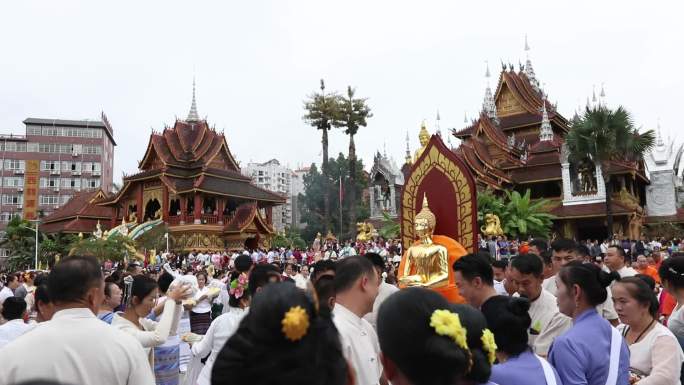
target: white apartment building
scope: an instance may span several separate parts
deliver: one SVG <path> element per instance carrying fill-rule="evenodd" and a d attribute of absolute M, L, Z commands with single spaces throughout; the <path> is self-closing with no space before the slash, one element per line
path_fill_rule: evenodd
<path fill-rule="evenodd" d="M 256 185 L 262 188 L 278 193 L 282 194 L 288 197 L 286 204 L 279 206 L 273 207 L 273 226 L 277 231 L 281 231 L 292 225 L 293 210 L 292 203 L 292 183 L 293 171 L 286 167 L 282 166 L 278 160 L 273 159 L 263 163 L 250 163 L 241 168 L 243 174 L 251 177 Z"/>

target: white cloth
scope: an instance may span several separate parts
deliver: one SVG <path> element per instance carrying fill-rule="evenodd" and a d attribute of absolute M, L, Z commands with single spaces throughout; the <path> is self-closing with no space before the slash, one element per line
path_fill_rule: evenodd
<path fill-rule="evenodd" d="M 678 304 L 671 314 L 669 318 L 667 323 L 670 330 L 676 337 L 684 338 L 684 313 L 682 304 Z"/>
<path fill-rule="evenodd" d="M 6 286 L 4 286 L 0 291 L 0 306 L 2 306 L 2 305 L 7 298 L 14 296 L 14 294 L 10 288 Z"/>
<path fill-rule="evenodd" d="M 636 343 L 630 345 L 630 367 L 648 375 L 638 382 L 638 385 L 680 385 L 680 375 L 684 354 L 676 338 L 671 331 L 661 324 L 656 322 L 653 328 Z M 618 329 L 623 335 L 626 325 L 619 325 Z"/>
<path fill-rule="evenodd" d="M 572 320 L 561 313 L 558 308 L 555 296 L 548 292 L 542 289 L 540 296 L 530 304 L 530 308 L 528 312 L 532 321 L 530 329 L 528 331 L 528 340 L 535 353 L 542 356 L 546 356 L 554 338 L 563 333 L 572 327 Z"/>
<path fill-rule="evenodd" d="M 56 312 L 51 320 L 40 324 L 29 332 L 0 349 L 0 361 L 2 368 L 0 372 L 0 384 L 10 384 L 39 379 L 49 379 L 63 384 L 138 385 L 154 385 L 155 380 L 141 344 L 129 335 L 101 321 L 88 308 L 73 308 Z"/>
<path fill-rule="evenodd" d="M 333 311 L 333 321 L 339 333 L 343 354 L 355 371 L 355 377 L 358 384 L 371 385 L 378 385 L 383 369 L 379 359 L 379 354 L 380 350 L 377 335 L 371 324 L 367 321 L 359 317 L 340 304 L 335 304 Z"/>
<path fill-rule="evenodd" d="M 556 280 L 557 274 L 543 280 L 542 287 L 542 288 L 550 293 L 555 296 L 557 295 L 557 285 Z"/>
<path fill-rule="evenodd" d="M 502 295 L 507 296 L 509 295 L 505 288 L 503 281 L 500 282 L 495 280 L 493 282 L 493 287 L 498 295 Z"/>
<path fill-rule="evenodd" d="M 293 276 L 288 277 L 292 279 L 293 279 L 295 283 L 296 287 L 305 290 L 307 289 L 307 280 L 299 273 L 298 273 Z"/>
<path fill-rule="evenodd" d="M 631 277 L 637 275 L 638 273 L 637 271 L 630 267 L 624 266 L 621 269 L 617 270 L 617 271 L 621 278 Z"/>
<path fill-rule="evenodd" d="M 197 313 L 206 313 L 211 311 L 211 305 L 210 300 L 206 298 L 201 301 L 197 300 L 203 295 L 205 295 L 208 293 L 209 287 L 205 285 L 204 288 L 200 289 L 195 296 L 196 304 L 192 309 L 192 312 Z"/>
<path fill-rule="evenodd" d="M 370 323 L 375 330 L 377 330 L 377 317 L 379 308 L 382 303 L 392 294 L 399 290 L 396 286 L 389 284 L 383 281 L 380 285 L 378 293 L 373 306 L 373 311 L 367 314 L 362 318 Z"/>
<path fill-rule="evenodd" d="M 247 313 L 247 310 L 238 308 L 231 307 L 229 312 L 218 317 L 214 320 L 204 336 L 201 340 L 192 346 L 191 350 L 193 355 L 200 358 L 203 358 L 210 354 L 196 381 L 196 385 L 211 385 L 211 374 L 213 366 L 217 356 L 227 341 L 236 331 L 241 321 Z"/>
<path fill-rule="evenodd" d="M 2 325 L 0 325 L 0 348 L 4 347 L 5 345 L 14 340 L 20 336 L 34 328 L 37 324 L 34 322 L 26 323 L 21 319 L 16 319 L 9 321 Z"/>

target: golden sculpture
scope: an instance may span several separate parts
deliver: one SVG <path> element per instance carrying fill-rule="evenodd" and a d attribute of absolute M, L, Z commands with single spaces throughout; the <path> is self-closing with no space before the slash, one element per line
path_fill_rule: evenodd
<path fill-rule="evenodd" d="M 99 219 L 96 225 L 96 229 L 93 233 L 93 236 L 97 239 L 101 239 L 103 235 L 103 231 L 102 231 L 100 222 Z"/>
<path fill-rule="evenodd" d="M 413 162 L 415 163 L 422 154 L 427 146 L 428 143 L 430 139 L 430 135 L 428 131 L 427 130 L 426 122 L 424 120 L 421 125 L 421 127 L 419 135 L 419 139 L 421 147 L 415 151 Z"/>
<path fill-rule="evenodd" d="M 367 242 L 372 240 L 373 238 L 378 236 L 378 233 L 373 224 L 366 222 L 357 223 L 357 235 L 356 240 L 359 242 Z"/>
<path fill-rule="evenodd" d="M 498 216 L 491 213 L 486 213 L 484 219 L 485 225 L 481 227 L 482 235 L 487 236 L 500 236 L 504 234 L 503 230 L 501 227 L 500 220 Z"/>
<path fill-rule="evenodd" d="M 415 233 L 419 238 L 419 243 L 408 248 L 405 257 L 405 261 L 399 282 L 403 286 L 415 286 L 436 287 L 445 286 L 448 282 L 448 274 L 449 272 L 447 248 L 441 245 L 435 244 L 432 239 L 434 230 L 436 223 L 436 217 L 429 209 L 427 197 L 423 200 L 422 210 L 416 216 L 414 222 L 414 227 Z"/>

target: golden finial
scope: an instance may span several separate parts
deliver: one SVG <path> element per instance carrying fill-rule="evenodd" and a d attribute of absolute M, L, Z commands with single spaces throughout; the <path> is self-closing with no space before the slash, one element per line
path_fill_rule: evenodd
<path fill-rule="evenodd" d="M 425 138 L 429 139 L 430 135 L 427 129 L 427 124 L 425 120 L 423 120 L 421 124 L 421 130 L 420 128 L 419 138 Z"/>
<path fill-rule="evenodd" d="M 416 221 L 421 219 L 427 221 L 430 229 L 434 229 L 436 222 L 436 218 L 429 208 L 427 196 L 424 196 L 422 207 L 421 211 L 416 215 L 415 219 Z"/>

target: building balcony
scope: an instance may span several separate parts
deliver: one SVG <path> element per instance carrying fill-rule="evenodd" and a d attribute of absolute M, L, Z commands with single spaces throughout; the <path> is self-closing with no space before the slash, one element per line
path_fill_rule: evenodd
<path fill-rule="evenodd" d="M 202 214 L 201 217 L 201 223 L 204 224 L 217 224 L 218 222 L 218 217 L 217 215 L 209 214 Z"/>
<path fill-rule="evenodd" d="M 177 216 L 169 216 L 168 219 L 168 224 L 169 226 L 173 226 L 180 225 L 181 220 L 181 216 L 179 215 L 175 215 Z"/>

